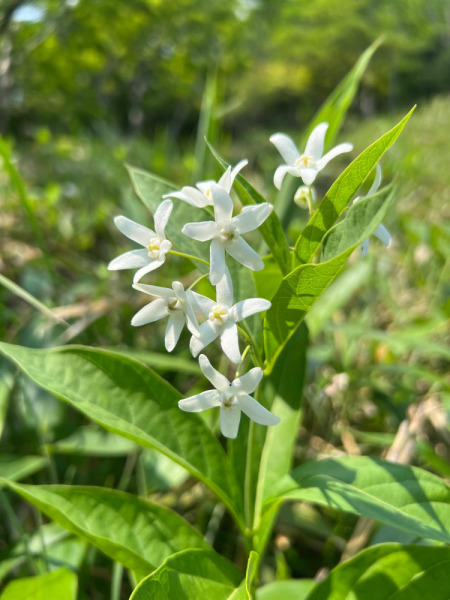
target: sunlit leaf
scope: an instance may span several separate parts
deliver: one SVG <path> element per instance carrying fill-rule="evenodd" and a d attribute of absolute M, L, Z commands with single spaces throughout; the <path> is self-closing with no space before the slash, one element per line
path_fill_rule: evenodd
<path fill-rule="evenodd" d="M 18 579 L 9 583 L 3 592 L 0 598 L 2 600 L 76 600 L 77 592 L 77 576 L 67 569 L 63 568 L 40 576 Z"/>

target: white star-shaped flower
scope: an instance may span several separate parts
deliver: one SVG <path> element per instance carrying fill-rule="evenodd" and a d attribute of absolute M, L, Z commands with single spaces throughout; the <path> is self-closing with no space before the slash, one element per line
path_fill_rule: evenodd
<path fill-rule="evenodd" d="M 246 299 L 233 305 L 233 289 L 230 275 L 228 269 L 216 287 L 216 301 L 196 293 L 192 292 L 194 300 L 194 309 L 208 319 L 200 325 L 198 335 L 193 335 L 190 344 L 190 350 L 195 358 L 204 347 L 220 336 L 220 341 L 222 349 L 231 362 L 236 364 L 241 362 L 241 355 L 239 347 L 237 323 L 252 315 L 269 309 L 272 305 L 268 300 L 257 298 Z"/>
<path fill-rule="evenodd" d="M 130 323 L 134 326 L 139 326 L 154 322 L 168 316 L 168 321 L 165 333 L 165 347 L 169 353 L 175 348 L 185 323 L 193 335 L 199 335 L 199 326 L 192 306 L 194 299 L 191 290 L 185 290 L 182 284 L 177 281 L 173 281 L 172 288 L 166 288 L 152 285 L 142 284 L 134 284 L 133 288 L 157 298 L 137 312 Z"/>
<path fill-rule="evenodd" d="M 260 382 L 263 375 L 262 369 L 258 367 L 252 369 L 242 376 L 236 379 L 232 383 L 223 375 L 214 369 L 205 355 L 199 355 L 199 364 L 203 373 L 215 388 L 179 401 L 178 404 L 179 408 L 187 412 L 198 412 L 215 407 L 220 407 L 220 428 L 223 435 L 229 438 L 236 438 L 240 422 L 241 412 L 245 413 L 249 418 L 259 424 L 268 426 L 277 425 L 281 419 L 265 408 L 248 394 L 253 393 Z"/>
<path fill-rule="evenodd" d="M 276 170 L 274 176 L 274 185 L 280 191 L 286 172 L 296 177 L 301 177 L 304 183 L 309 186 L 313 183 L 317 175 L 328 163 L 331 160 L 342 153 L 351 151 L 353 148 L 352 144 L 347 143 L 339 144 L 323 156 L 325 136 L 328 127 L 328 123 L 320 123 L 312 132 L 308 139 L 304 153 L 300 154 L 299 150 L 291 138 L 285 134 L 279 133 L 274 134 L 270 137 L 270 141 L 275 145 L 287 164 L 279 166 Z"/>
<path fill-rule="evenodd" d="M 389 232 L 383 224 L 380 224 L 377 228 L 373 233 L 388 249 L 391 245 L 392 240 Z M 369 196 L 376 193 L 380 186 L 382 178 L 382 172 L 381 167 L 378 163 L 376 166 L 376 172 L 374 180 L 366 196 Z M 363 259 L 368 253 L 370 242 L 370 238 L 366 238 L 361 244 L 360 250 L 360 254 Z M 353 200 L 353 204 L 359 200 L 364 197 L 359 196 Z"/>
<path fill-rule="evenodd" d="M 163 198 L 171 197 L 180 199 L 193 206 L 202 208 L 213 204 L 213 198 L 211 190 L 212 185 L 218 185 L 224 189 L 229 194 L 235 179 L 240 170 L 248 164 L 248 160 L 242 160 L 233 168 L 229 166 L 217 183 L 212 180 L 197 182 L 196 187 L 184 186 L 181 190 L 164 195 Z"/>
<path fill-rule="evenodd" d="M 135 250 L 124 253 L 111 261 L 108 266 L 108 270 L 114 270 L 138 268 L 139 270 L 134 274 L 133 283 L 137 283 L 147 273 L 154 270 L 160 266 L 165 262 L 165 256 L 172 247 L 172 243 L 165 238 L 165 228 L 173 208 L 173 204 L 171 200 L 164 200 L 155 211 L 154 218 L 155 231 L 137 223 L 123 216 L 118 216 L 114 220 L 116 226 L 125 236 L 143 246 L 144 250 Z"/>
<path fill-rule="evenodd" d="M 225 250 L 237 261 L 247 267 L 256 271 L 264 268 L 264 264 L 261 258 L 246 242 L 241 235 L 259 227 L 271 213 L 273 209 L 272 205 L 265 203 L 245 207 L 238 216 L 232 217 L 233 207 L 233 202 L 228 192 L 217 184 L 212 184 L 211 191 L 213 198 L 215 221 L 188 223 L 182 228 L 182 233 L 198 241 L 211 241 L 210 252 L 210 281 L 214 286 L 223 278 L 226 269 L 225 256 Z"/>

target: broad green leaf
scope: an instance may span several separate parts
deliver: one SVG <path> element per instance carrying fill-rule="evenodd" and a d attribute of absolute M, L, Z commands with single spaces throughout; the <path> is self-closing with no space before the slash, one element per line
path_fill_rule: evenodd
<path fill-rule="evenodd" d="M 333 225 L 382 156 L 392 145 L 397 139 L 410 117 L 415 107 L 393 128 L 376 141 L 360 154 L 344 171 L 333 184 L 328 191 L 297 241 L 294 252 L 294 260 L 296 264 L 309 263 L 318 249 L 325 234 Z"/>
<path fill-rule="evenodd" d="M 273 398 L 273 402 L 269 406 L 271 411 L 280 417 L 280 423 L 275 427 L 268 427 L 261 457 L 256 495 L 255 526 L 258 532 L 256 549 L 261 553 L 271 528 L 277 512 L 272 512 L 272 520 L 265 519 L 263 528 L 259 526 L 262 506 L 265 500 L 272 495 L 273 487 L 281 478 L 289 473 L 292 465 L 292 451 L 296 438 L 300 421 L 304 379 L 306 367 L 306 353 L 308 342 L 308 331 L 304 322 L 295 332 L 288 342 L 279 356 L 270 377 L 264 380 L 264 396 Z"/>
<path fill-rule="evenodd" d="M 301 579 L 299 580 L 291 580 L 279 581 L 268 584 L 260 588 L 256 592 L 256 600 L 306 600 L 308 593 L 313 589 L 316 583 L 313 579 Z"/>
<path fill-rule="evenodd" d="M 68 437 L 48 445 L 49 451 L 56 454 L 68 454 L 94 456 L 124 456 L 136 450 L 136 444 L 127 439 L 94 426 L 87 426 L 83 427 L 78 427 L 75 432 Z"/>
<path fill-rule="evenodd" d="M 188 549 L 170 557 L 153 573 L 140 582 L 131 595 L 130 600 L 227 600 L 242 579 L 242 574 L 226 559 L 215 553 L 201 550 Z"/>
<path fill-rule="evenodd" d="M 183 357 L 166 353 L 154 352 L 132 348 L 112 348 L 104 347 L 105 350 L 109 350 L 114 352 L 140 361 L 159 372 L 166 372 L 171 371 L 190 374 L 201 375 L 201 371 L 197 362 L 192 360 L 192 356 Z"/>
<path fill-rule="evenodd" d="M 135 495 L 105 488 L 81 486 L 63 486 L 59 485 L 37 486 L 8 483 L 9 487 L 30 502 L 51 519 L 72 533 L 89 542 L 114 560 L 131 570 L 147 574 L 159 566 L 170 555 L 188 547 L 209 548 L 201 533 L 188 524 L 184 519 L 172 510 L 154 502 L 150 502 Z"/>
<path fill-rule="evenodd" d="M 423 600 L 427 598 L 434 600 L 447 600 L 450 596 L 450 549 L 446 547 L 434 547 L 393 544 L 381 544 L 363 551 L 353 558 L 339 565 L 321 582 L 312 591 L 306 600 Z"/>
<path fill-rule="evenodd" d="M 16 481 L 23 479 L 45 467 L 47 463 L 46 458 L 37 456 L 15 456 L 4 454 L 0 454 L 0 478 Z"/>
<path fill-rule="evenodd" d="M 422 469 L 390 462 L 378 458 L 360 457 L 344 457 L 333 459 L 327 459 L 305 464 L 292 471 L 280 484 L 274 495 L 279 498 L 307 501 L 368 517 L 417 536 L 450 543 L 450 488 L 441 478 Z"/>
<path fill-rule="evenodd" d="M 380 222 L 383 220 L 389 208 L 395 192 L 394 188 L 390 186 L 373 195 L 366 197 L 360 200 L 350 208 L 344 218 L 327 232 L 322 243 L 322 253 L 321 260 L 326 261 L 332 259 L 348 249 L 350 247 L 357 245 L 362 238 L 368 237 L 373 229 L 373 221 Z"/>
<path fill-rule="evenodd" d="M 283 274 L 288 274 L 291 264 L 291 257 L 283 229 L 277 215 L 273 212 L 259 228 L 259 230 L 271 252 L 273 257 Z M 234 183 L 234 188 L 240 200 L 244 206 L 266 202 L 266 199 L 239 173 Z M 229 166 L 227 162 L 222 159 L 212 146 L 208 144 L 212 153 L 224 170 Z"/>
<path fill-rule="evenodd" d="M 53 572 L 40 576 L 18 579 L 9 583 L 0 597 L 0 600 L 76 600 L 77 592 L 77 576 L 67 569 L 63 568 Z"/>
<path fill-rule="evenodd" d="M 334 145 L 346 115 L 358 90 L 360 81 L 374 53 L 383 39 L 379 38 L 363 52 L 353 67 L 325 101 L 316 114 L 305 131 L 299 148 L 304 148 L 311 132 L 318 124 L 326 121 L 329 125 L 325 141 L 325 150 L 328 151 Z M 282 221 L 285 226 L 288 217 L 294 207 L 292 199 L 299 180 L 295 178 L 286 178 L 286 182 L 277 197 L 277 211 L 282 217 Z"/>
<path fill-rule="evenodd" d="M 354 207 L 356 209 L 361 202 L 362 206 L 355 212 L 349 211 L 349 225 L 346 224 L 346 219 L 332 230 L 327 240 L 327 253 L 330 258 L 323 263 L 300 265 L 284 278 L 272 301 L 272 307 L 267 312 L 264 324 L 264 344 L 268 365 L 266 369 L 266 374 L 270 373 L 277 357 L 290 337 L 318 298 L 336 278 L 349 256 L 359 245 L 368 236 L 379 226 L 392 199 L 393 193 L 392 188 L 386 188 L 377 194 L 359 201 Z"/>
<path fill-rule="evenodd" d="M 227 600 L 252 600 L 255 596 L 255 589 L 259 566 L 260 556 L 256 551 L 251 551 L 247 562 L 246 575 L 244 579 L 228 598 Z"/>
<path fill-rule="evenodd" d="M 155 448 L 185 468 L 211 488 L 222 500 L 240 523 L 240 495 L 226 456 L 219 442 L 198 415 L 185 413 L 178 409 L 177 402 L 181 396 L 176 390 L 152 371 L 139 362 L 111 352 L 79 346 L 59 348 L 48 350 L 38 350 L 0 343 L 0 351 L 10 358 L 32 379 L 40 386 L 73 406 L 98 424 L 143 446 Z"/>
<path fill-rule="evenodd" d="M 182 234 L 181 230 L 184 224 L 195 221 L 211 220 L 211 214 L 205 209 L 193 207 L 178 199 L 173 199 L 173 209 L 165 231 L 166 235 L 173 244 L 173 250 L 201 258 L 209 262 L 209 244 L 196 241 Z M 147 208 L 154 214 L 162 200 L 162 195 L 178 190 L 177 186 L 149 172 L 127 165 L 128 170 L 135 192 Z M 195 260 L 194 265 L 203 273 L 209 272 L 209 267 Z"/>

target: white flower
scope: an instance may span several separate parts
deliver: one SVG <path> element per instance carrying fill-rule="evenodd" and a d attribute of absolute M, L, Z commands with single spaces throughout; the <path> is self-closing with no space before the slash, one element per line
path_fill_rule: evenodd
<path fill-rule="evenodd" d="M 139 326 L 154 322 L 168 316 L 168 321 L 165 333 L 165 346 L 168 352 L 172 351 L 178 342 L 181 332 L 185 324 L 194 335 L 199 335 L 199 326 L 192 305 L 194 299 L 190 290 L 184 290 L 183 286 L 180 282 L 176 281 L 172 285 L 172 289 L 156 286 L 144 284 L 134 284 L 133 288 L 158 298 L 145 306 L 133 317 L 131 324 L 134 326 Z"/>
<path fill-rule="evenodd" d="M 190 350 L 195 358 L 204 347 L 220 336 L 220 341 L 222 349 L 231 362 L 236 364 L 241 362 L 241 357 L 238 339 L 238 331 L 236 323 L 256 313 L 267 310 L 272 306 L 268 300 L 257 298 L 246 299 L 233 305 L 233 289 L 230 275 L 228 269 L 216 287 L 216 301 L 193 292 L 195 310 L 208 319 L 199 326 L 199 335 L 191 337 Z"/>
<path fill-rule="evenodd" d="M 380 224 L 373 233 L 388 249 L 391 244 L 391 236 L 389 232 L 384 225 Z M 382 172 L 381 167 L 378 163 L 376 166 L 376 172 L 374 180 L 366 196 L 369 196 L 376 193 L 381 183 L 382 177 Z M 361 244 L 360 250 L 360 254 L 363 259 L 367 255 L 370 243 L 370 239 L 366 238 Z M 361 199 L 361 195 L 360 197 L 355 198 L 353 202 L 354 203 Z"/>
<path fill-rule="evenodd" d="M 232 383 L 223 375 L 214 369 L 205 355 L 200 355 L 199 364 L 203 373 L 215 388 L 179 401 L 178 404 L 179 408 L 187 412 L 198 412 L 215 407 L 220 407 L 220 428 L 223 435 L 229 438 L 236 438 L 242 410 L 250 419 L 259 424 L 269 426 L 278 424 L 281 419 L 265 408 L 248 394 L 253 393 L 260 382 L 263 375 L 262 369 L 258 367 L 252 369 L 242 376 L 236 379 Z"/>
<path fill-rule="evenodd" d="M 144 250 L 135 250 L 124 253 L 111 261 L 108 266 L 108 270 L 113 270 L 137 268 L 140 269 L 134 275 L 133 283 L 137 282 L 147 273 L 154 270 L 160 266 L 165 262 L 165 256 L 172 246 L 172 243 L 166 239 L 164 231 L 173 208 L 173 203 L 169 200 L 164 200 L 155 211 L 154 218 L 155 231 L 139 224 L 123 216 L 118 216 L 114 220 L 116 226 L 125 236 L 143 246 Z"/>
<path fill-rule="evenodd" d="M 229 166 L 217 183 L 212 180 L 197 182 L 196 187 L 186 186 L 181 189 L 181 190 L 164 195 L 163 198 L 171 197 L 180 199 L 193 206 L 202 208 L 213 204 L 213 198 L 211 190 L 212 185 L 218 185 L 224 189 L 229 194 L 231 190 L 234 180 L 241 169 L 248 164 L 248 160 L 242 160 L 233 168 Z"/>
<path fill-rule="evenodd" d="M 241 235 L 259 227 L 271 213 L 273 209 L 272 205 L 265 203 L 245 207 L 238 216 L 232 217 L 233 207 L 232 200 L 228 192 L 217 184 L 212 184 L 211 189 L 214 205 L 215 221 L 208 221 L 192 223 L 188 223 L 182 228 L 182 232 L 189 237 L 199 241 L 211 241 L 210 252 L 210 281 L 214 286 L 221 280 L 226 270 L 225 255 L 225 250 L 236 260 L 254 271 L 264 269 L 264 264 L 261 258 L 244 240 Z"/>
<path fill-rule="evenodd" d="M 275 145 L 287 164 L 279 166 L 276 170 L 274 176 L 274 185 L 280 191 L 284 177 L 288 173 L 297 177 L 301 177 L 303 181 L 306 185 L 311 185 L 314 181 L 317 175 L 328 163 L 331 160 L 342 153 L 351 151 L 353 148 L 352 144 L 346 143 L 340 144 L 332 149 L 322 157 L 324 146 L 325 135 L 328 127 L 328 123 L 320 123 L 312 132 L 308 139 L 304 153 L 300 154 L 298 148 L 290 137 L 281 133 L 276 133 L 270 137 L 270 141 Z"/>

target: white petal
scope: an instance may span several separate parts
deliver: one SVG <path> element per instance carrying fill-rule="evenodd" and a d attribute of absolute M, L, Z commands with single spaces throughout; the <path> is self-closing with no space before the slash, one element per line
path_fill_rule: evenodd
<path fill-rule="evenodd" d="M 192 335 L 190 342 L 190 350 L 193 356 L 195 357 L 199 354 L 201 350 L 217 338 L 220 332 L 220 330 L 215 329 L 209 320 L 201 324 L 199 328 L 199 336 Z"/>
<path fill-rule="evenodd" d="M 252 420 L 259 424 L 269 426 L 278 424 L 280 422 L 280 418 L 265 408 L 252 397 L 246 394 L 241 394 L 238 399 L 241 410 Z"/>
<path fill-rule="evenodd" d="M 163 198 L 170 197 L 179 199 L 183 201 L 192 206 L 198 207 L 202 208 L 210 204 L 208 200 L 202 192 L 193 187 L 185 186 L 179 191 L 164 195 Z"/>
<path fill-rule="evenodd" d="M 149 264 L 143 267 L 136 272 L 133 279 L 133 283 L 138 283 L 143 276 L 152 271 L 160 267 L 165 262 L 165 258 L 156 260 L 149 258 Z"/>
<path fill-rule="evenodd" d="M 233 391 L 239 393 L 249 394 L 253 393 L 259 384 L 263 376 L 263 372 L 261 368 L 255 367 L 249 371 L 245 374 L 232 382 L 231 386 Z"/>
<path fill-rule="evenodd" d="M 181 410 L 188 412 L 199 412 L 211 408 L 215 407 L 220 406 L 220 397 L 219 393 L 215 390 L 209 390 L 193 396 L 179 401 L 178 405 Z"/>
<path fill-rule="evenodd" d="M 258 228 L 267 218 L 271 213 L 273 209 L 272 205 L 268 203 L 264 203 L 253 206 L 247 206 L 246 209 L 237 216 L 232 219 L 232 224 L 236 227 L 236 231 L 240 234 L 246 233 Z"/>
<path fill-rule="evenodd" d="M 222 244 L 219 239 L 214 239 L 211 241 L 210 252 L 210 281 L 213 285 L 217 285 L 224 275 L 226 271 L 225 254 L 225 250 Z"/>
<path fill-rule="evenodd" d="M 314 168 L 303 168 L 299 170 L 300 177 L 301 177 L 305 185 L 310 186 L 314 181 L 317 175 L 318 171 L 318 169 Z"/>
<path fill-rule="evenodd" d="M 343 153 L 353 151 L 353 145 L 348 143 L 343 143 L 333 148 L 318 161 L 317 160 L 316 166 L 318 171 L 322 170 L 332 159 Z"/>
<path fill-rule="evenodd" d="M 149 260 L 148 254 L 147 250 L 134 250 L 125 253 L 117 257 L 110 262 L 108 266 L 108 270 L 117 270 L 134 268 L 138 268 L 148 264 Z"/>
<path fill-rule="evenodd" d="M 233 258 L 245 266 L 256 271 L 264 269 L 264 263 L 260 256 L 249 246 L 241 236 L 231 242 L 226 244 L 226 250 Z"/>
<path fill-rule="evenodd" d="M 132 287 L 137 290 L 147 294 L 162 298 L 166 298 L 166 299 L 170 298 L 174 296 L 174 292 L 172 289 L 163 287 L 145 284 L 135 283 Z"/>
<path fill-rule="evenodd" d="M 239 364 L 242 360 L 240 350 L 239 348 L 238 333 L 237 327 L 235 323 L 228 321 L 223 329 L 221 333 L 220 340 L 222 349 L 231 362 L 235 364 Z"/>
<path fill-rule="evenodd" d="M 211 189 L 212 185 L 216 185 L 216 181 L 214 180 L 205 180 L 203 181 L 197 182 L 196 186 L 197 186 L 198 190 L 204 195 L 207 200 L 206 195 Z M 211 205 L 213 204 L 212 201 L 208 200 L 208 204 Z"/>
<path fill-rule="evenodd" d="M 369 238 L 366 238 L 361 244 L 360 250 L 360 254 L 363 259 L 367 254 L 369 249 L 370 242 Z"/>
<path fill-rule="evenodd" d="M 154 215 L 154 223 L 156 232 L 161 238 L 165 238 L 165 228 L 166 226 L 173 208 L 173 204 L 170 199 L 166 199 L 159 205 Z"/>
<path fill-rule="evenodd" d="M 213 184 L 211 188 L 216 224 L 221 228 L 229 225 L 232 216 L 233 208 L 233 202 L 228 192 L 217 184 Z"/>
<path fill-rule="evenodd" d="M 293 166 L 295 162 L 300 156 L 300 152 L 291 138 L 285 134 L 280 133 L 276 133 L 270 137 L 270 141 L 274 144 L 281 155 L 288 165 Z"/>
<path fill-rule="evenodd" d="M 202 222 L 198 222 L 188 223 L 184 225 L 181 231 L 185 235 L 196 240 L 201 241 L 207 241 L 213 239 L 217 235 L 219 230 L 217 224 L 213 221 L 206 221 Z"/>
<path fill-rule="evenodd" d="M 161 258 L 166 254 L 169 252 L 172 247 L 172 243 L 168 240 L 167 239 L 163 239 L 160 245 L 159 252 L 160 259 Z"/>
<path fill-rule="evenodd" d="M 177 311 L 170 314 L 166 328 L 165 335 L 165 346 L 167 351 L 170 352 L 174 349 L 178 341 L 185 323 L 185 317 L 182 311 Z"/>
<path fill-rule="evenodd" d="M 382 177 L 382 171 L 381 167 L 379 163 L 377 163 L 376 168 L 376 173 L 372 184 L 367 194 L 367 196 L 369 196 L 376 193 L 381 183 Z"/>
<path fill-rule="evenodd" d="M 391 236 L 389 232 L 384 225 L 380 224 L 374 232 L 373 235 L 375 235 L 385 246 L 389 248 L 391 244 Z"/>
<path fill-rule="evenodd" d="M 204 316 L 207 317 L 212 310 L 216 304 L 213 300 L 205 296 L 199 294 L 188 289 L 188 296 L 192 296 L 192 303 L 194 310 L 200 313 Z"/>
<path fill-rule="evenodd" d="M 285 175 L 288 173 L 296 177 L 300 177 L 300 173 L 298 169 L 292 166 L 284 165 L 280 165 L 276 170 L 274 174 L 274 184 L 277 189 L 281 190 L 282 185 Z"/>
<path fill-rule="evenodd" d="M 216 289 L 216 294 L 217 304 L 219 304 L 230 308 L 233 304 L 233 286 L 231 276 L 228 268 L 226 268 L 223 276 L 217 284 Z"/>
<path fill-rule="evenodd" d="M 223 435 L 228 438 L 234 439 L 237 435 L 240 421 L 241 411 L 238 405 L 234 405 L 230 407 L 220 407 L 220 428 Z"/>
<path fill-rule="evenodd" d="M 238 174 L 249 162 L 245 159 L 241 161 L 232 169 L 230 165 L 228 168 L 219 180 L 218 185 L 222 186 L 229 194 L 235 179 Z"/>
<path fill-rule="evenodd" d="M 201 354 L 199 357 L 199 364 L 202 371 L 204 375 L 210 382 L 215 388 L 221 392 L 229 391 L 230 383 L 228 379 L 214 368 L 212 366 L 209 360 L 205 355 Z"/>
<path fill-rule="evenodd" d="M 250 299 L 246 299 L 237 303 L 230 309 L 229 314 L 234 321 L 238 322 L 254 314 L 267 310 L 271 307 L 271 302 L 267 300 L 259 298 L 252 298 Z"/>
<path fill-rule="evenodd" d="M 155 233 L 150 229 L 131 220 L 123 216 L 118 216 L 113 220 L 116 226 L 122 234 L 141 245 L 146 247 L 149 243 L 151 238 L 155 237 Z"/>
<path fill-rule="evenodd" d="M 131 325 L 136 326 L 141 326 L 158 320 L 163 318 L 169 314 L 167 303 L 165 299 L 159 298 L 148 304 L 135 314 L 131 321 Z"/>
<path fill-rule="evenodd" d="M 319 160 L 323 153 L 326 132 L 328 128 L 328 123 L 324 122 L 316 126 L 311 133 L 307 142 L 304 154 L 307 156 L 311 156 L 314 160 Z"/>

